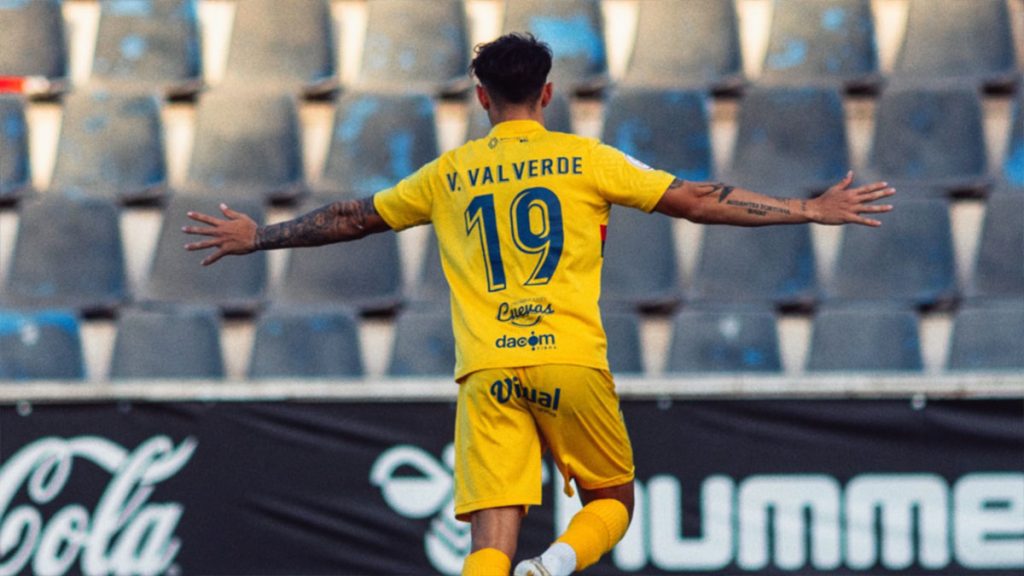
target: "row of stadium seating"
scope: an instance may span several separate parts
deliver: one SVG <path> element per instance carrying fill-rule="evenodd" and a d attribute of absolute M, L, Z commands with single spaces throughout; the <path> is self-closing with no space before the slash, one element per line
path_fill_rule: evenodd
<path fill-rule="evenodd" d="M 367 23 L 356 86 L 463 94 L 469 86 L 466 71 L 471 49 L 465 0 L 367 0 Z M 338 83 L 336 40 L 329 0 L 248 0 L 236 3 L 224 84 L 313 95 L 332 91 Z M 202 85 L 203 65 L 195 0 L 105 0 L 101 4 L 89 83 L 164 92 L 174 95 L 192 93 Z M 734 91 L 744 83 L 738 19 L 734 3 L 717 0 L 644 0 L 639 2 L 633 54 L 621 83 Z M 809 84 L 828 82 L 855 91 L 875 90 L 882 81 L 871 0 L 775 0 L 761 82 Z M 997 90 L 1011 89 L 1019 79 L 1007 0 L 910 0 L 904 38 L 890 76 L 896 80 L 955 79 Z M 557 57 L 551 79 L 577 93 L 594 93 L 609 84 L 605 27 L 601 0 L 517 0 L 504 3 L 503 31 L 531 31 L 551 43 Z M 5 30 L 5 41 L 0 47 L 0 76 L 39 76 L 58 81 L 68 76 L 64 26 L 60 0 L 27 0 L 0 4 L 0 29 Z"/>
<path fill-rule="evenodd" d="M 347 308 L 271 307 L 259 316 L 245 374 L 248 379 L 348 379 L 365 377 L 357 316 Z M 108 377 L 112 380 L 167 379 L 226 379 L 217 311 L 207 308 L 157 307 L 132 309 L 119 317 Z M 672 315 L 670 339 L 664 370 L 665 374 L 781 373 L 783 369 L 776 316 L 763 306 L 692 306 Z M 912 309 L 882 305 L 829 307 L 815 313 L 806 363 L 800 372 L 817 373 L 854 372 L 924 372 L 918 318 Z M 50 310 L 30 312 L 0 311 L 0 381 L 79 380 L 86 379 L 78 317 L 70 313 Z M 1019 337 L 1024 331 L 1024 300 L 988 301 L 960 308 L 955 317 L 944 368 L 947 372 L 1024 370 Z M 433 307 L 412 307 L 398 315 L 386 372 L 387 377 L 450 377 L 453 369 L 454 344 L 447 310 Z M 644 374 L 645 367 L 637 314 L 606 312 L 604 321 L 609 340 L 609 361 L 615 374 Z"/>
<path fill-rule="evenodd" d="M 236 94 L 217 89 L 201 97 L 197 105 L 194 143 L 183 192 L 222 197 L 249 197 L 272 203 L 292 202 L 307 193 L 366 195 L 391 186 L 439 153 L 434 100 L 426 95 L 349 92 L 337 102 L 323 173 L 307 179 L 298 109 L 294 98 L 272 94 Z M 719 179 L 784 196 L 816 194 L 842 177 L 851 165 L 843 97 L 833 88 L 775 87 L 750 90 L 738 101 L 737 140 L 724 174 L 715 174 L 707 96 L 699 91 L 641 88 L 615 91 L 604 107 L 602 140 L 648 163 L 689 180 Z M 878 103 L 870 153 L 861 180 L 886 180 L 910 196 L 982 194 L 994 187 L 1024 193 L 1024 91 L 1015 99 L 1006 151 L 998 170 L 990 169 L 981 99 L 973 89 L 960 87 L 917 87 L 885 90 Z M 160 102 L 152 97 L 95 90 L 66 96 L 50 192 L 115 198 L 128 204 L 162 199 L 170 194 Z M 31 189 L 29 130 L 22 99 L 16 96 L 0 96 L 0 201 L 13 202 Z M 549 128 L 572 131 L 568 99 L 559 99 L 547 110 Z M 466 138 L 483 137 L 489 128 L 482 109 L 474 107 Z"/>
<path fill-rule="evenodd" d="M 850 227 L 844 231 L 828 285 L 821 285 L 812 232 L 807 226 L 751 228 L 705 226 L 696 268 L 684 291 L 671 218 L 627 209 L 613 209 L 606 250 L 602 302 L 609 309 L 670 310 L 682 302 L 757 302 L 786 310 L 808 310 L 819 304 L 855 301 L 886 301 L 927 310 L 952 308 L 962 299 L 1024 298 L 1024 194 L 991 196 L 976 253 L 965 286 L 960 286 L 947 201 L 939 199 L 900 199 L 882 228 Z M 431 234 L 421 270 L 410 287 L 403 284 L 402 261 L 397 234 L 376 235 L 356 243 L 289 252 L 282 280 L 270 284 L 266 253 L 225 260 L 208 269 L 197 266 L 198 256 L 182 249 L 187 209 L 216 214 L 218 199 L 178 196 L 169 204 L 147 275 L 135 294 L 127 279 L 118 207 L 107 199 L 46 197 L 23 206 L 10 267 L 0 291 L 0 305 L 15 307 L 73 308 L 88 316 L 109 316 L 133 302 L 169 302 L 214 306 L 231 315 L 251 315 L 267 304 L 346 305 L 367 313 L 391 312 L 404 303 L 419 301 L 447 303 L 447 286 L 441 274 L 436 245 Z M 232 206 L 263 221 L 263 211 L 256 202 L 237 201 Z"/>

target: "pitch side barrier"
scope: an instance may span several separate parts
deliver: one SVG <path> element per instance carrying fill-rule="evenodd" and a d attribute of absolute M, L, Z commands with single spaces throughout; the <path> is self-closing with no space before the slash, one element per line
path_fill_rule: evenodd
<path fill-rule="evenodd" d="M 121 400 L 175 401 L 274 401 L 278 400 L 313 401 L 448 401 L 456 399 L 457 387 L 450 378 L 403 378 L 307 380 L 130 380 L 113 382 L 17 381 L 0 381 L 0 405 L 24 402 L 71 402 Z M 933 398 L 1024 398 L 1024 372 L 972 372 L 968 374 L 921 375 L 858 373 L 827 375 L 779 376 L 719 375 L 677 377 L 616 376 L 617 388 L 622 399 L 693 398 L 739 399 L 744 398 L 891 398 L 906 397 Z"/>

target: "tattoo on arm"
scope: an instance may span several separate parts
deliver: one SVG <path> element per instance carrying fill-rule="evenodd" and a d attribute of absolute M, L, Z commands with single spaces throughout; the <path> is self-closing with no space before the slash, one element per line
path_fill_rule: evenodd
<path fill-rule="evenodd" d="M 732 200 L 728 200 L 726 204 L 743 208 L 750 214 L 758 216 L 766 216 L 772 212 L 787 215 L 791 214 L 790 208 L 783 206 L 775 206 L 767 204 L 755 202 Z"/>
<path fill-rule="evenodd" d="M 735 190 L 735 187 L 719 182 L 713 183 L 704 183 L 696 186 L 696 194 L 701 197 L 718 194 L 718 203 L 724 202 L 729 195 Z"/>
<path fill-rule="evenodd" d="M 364 236 L 367 226 L 368 218 L 377 214 L 372 197 L 357 200 L 339 201 L 322 207 L 291 220 L 272 225 L 262 226 L 257 229 L 256 247 L 259 251 L 280 248 L 315 246 L 358 238 Z"/>

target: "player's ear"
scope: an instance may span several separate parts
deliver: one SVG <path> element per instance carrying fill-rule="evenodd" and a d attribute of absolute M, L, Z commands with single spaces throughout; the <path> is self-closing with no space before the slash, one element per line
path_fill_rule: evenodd
<path fill-rule="evenodd" d="M 551 82 L 547 82 L 542 89 L 541 96 L 541 100 L 540 98 L 542 108 L 547 107 L 551 100 L 553 96 L 553 85 Z"/>
<path fill-rule="evenodd" d="M 484 110 L 489 110 L 491 106 L 491 101 L 489 95 L 486 90 L 482 85 L 478 84 L 476 87 L 476 95 L 478 100 L 480 104 Z"/>

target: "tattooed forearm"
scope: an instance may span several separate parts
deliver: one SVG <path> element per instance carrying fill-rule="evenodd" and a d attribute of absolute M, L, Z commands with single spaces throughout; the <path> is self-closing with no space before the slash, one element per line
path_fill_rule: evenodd
<path fill-rule="evenodd" d="M 735 186 L 730 186 L 720 182 L 713 183 L 704 183 L 696 185 L 696 194 L 701 197 L 718 194 L 718 202 L 724 202 L 729 195 L 735 190 Z"/>
<path fill-rule="evenodd" d="M 365 198 L 360 200 L 340 201 L 324 206 L 291 220 L 272 225 L 262 226 L 257 229 L 256 246 L 258 250 L 315 246 L 359 238 L 368 233 L 368 219 L 377 214 L 372 198 Z"/>
<path fill-rule="evenodd" d="M 726 204 L 746 209 L 749 214 L 760 216 L 766 216 L 772 212 L 787 215 L 791 214 L 790 208 L 783 206 L 775 206 L 763 203 L 732 200 L 728 200 Z"/>

